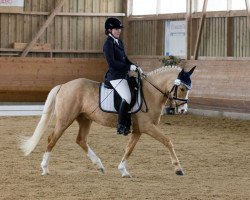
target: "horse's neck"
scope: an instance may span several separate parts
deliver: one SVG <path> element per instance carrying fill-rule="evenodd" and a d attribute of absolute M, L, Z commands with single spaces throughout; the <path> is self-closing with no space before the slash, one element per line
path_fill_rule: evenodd
<path fill-rule="evenodd" d="M 159 121 L 162 110 L 167 100 L 166 96 L 163 94 L 167 94 L 172 88 L 174 84 L 174 80 L 176 79 L 178 75 L 178 71 L 174 70 L 161 70 L 163 71 L 158 71 L 151 73 L 149 73 L 147 77 L 143 82 L 143 87 L 144 95 L 147 105 L 152 116 L 156 121 L 155 120 L 156 125 Z"/>

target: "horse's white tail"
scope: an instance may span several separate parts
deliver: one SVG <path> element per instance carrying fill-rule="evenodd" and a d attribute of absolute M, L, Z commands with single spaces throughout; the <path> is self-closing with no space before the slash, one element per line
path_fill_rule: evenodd
<path fill-rule="evenodd" d="M 41 137 L 46 130 L 49 124 L 53 117 L 54 113 L 55 103 L 55 99 L 58 92 L 61 86 L 62 85 L 58 85 L 51 90 L 46 100 L 41 118 L 35 130 L 33 135 L 29 138 L 21 138 L 21 143 L 20 147 L 22 151 L 23 151 L 25 156 L 29 155 L 35 148 L 37 145 Z"/>

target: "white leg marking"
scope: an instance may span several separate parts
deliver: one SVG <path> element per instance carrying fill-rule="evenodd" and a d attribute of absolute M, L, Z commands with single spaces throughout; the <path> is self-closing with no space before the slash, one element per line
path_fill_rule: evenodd
<path fill-rule="evenodd" d="M 126 160 L 122 161 L 121 161 L 118 167 L 118 169 L 121 173 L 123 178 L 124 177 L 132 178 L 132 177 L 129 173 L 126 168 Z"/>
<path fill-rule="evenodd" d="M 92 163 L 96 165 L 98 170 L 100 170 L 103 174 L 105 170 L 105 169 L 100 159 L 88 145 L 88 152 L 87 156 L 89 157 L 92 162 Z"/>
<path fill-rule="evenodd" d="M 50 173 L 49 172 L 48 165 L 50 156 L 50 152 L 45 152 L 43 156 L 43 161 L 42 159 L 41 165 L 42 171 L 43 169 L 42 175 L 46 175 Z"/>

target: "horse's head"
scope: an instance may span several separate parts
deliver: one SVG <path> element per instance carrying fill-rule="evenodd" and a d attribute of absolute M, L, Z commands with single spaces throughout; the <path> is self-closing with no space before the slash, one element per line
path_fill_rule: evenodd
<path fill-rule="evenodd" d="M 187 112 L 188 107 L 187 102 L 188 104 L 188 94 L 192 87 L 191 76 L 196 66 L 191 69 L 191 70 L 187 72 L 183 69 L 182 70 L 178 75 L 177 79 L 175 81 L 174 85 L 171 90 L 170 92 L 169 99 L 170 101 L 168 102 L 171 110 L 178 114 L 182 114 Z"/>

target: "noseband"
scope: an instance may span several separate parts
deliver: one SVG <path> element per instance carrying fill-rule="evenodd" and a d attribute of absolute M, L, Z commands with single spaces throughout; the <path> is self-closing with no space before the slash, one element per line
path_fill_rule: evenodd
<path fill-rule="evenodd" d="M 152 83 L 148 80 L 147 81 L 146 76 L 142 76 L 144 79 L 145 80 L 157 90 L 165 97 L 169 100 L 171 101 L 170 107 L 175 110 L 176 109 L 180 106 L 188 103 L 188 99 L 182 98 L 178 98 L 177 93 L 178 88 L 180 85 L 184 85 L 187 89 L 187 90 L 191 90 L 191 86 L 189 86 L 183 82 L 179 79 L 176 79 L 174 84 L 170 92 L 164 92 L 158 87 Z M 175 107 L 176 108 L 172 107 L 173 103 L 172 104 L 173 100 L 175 103 Z M 180 101 L 183 103 L 179 104 L 176 104 L 176 101 Z M 145 101 L 146 106 L 147 108 L 147 105 Z"/>

